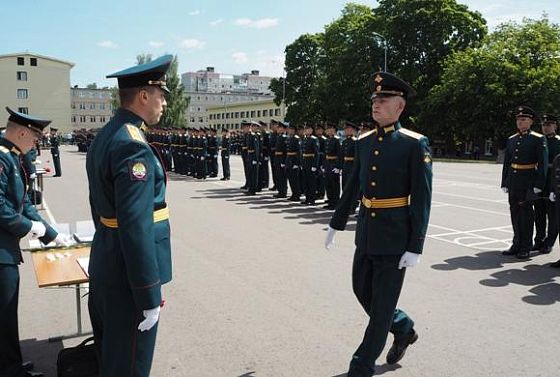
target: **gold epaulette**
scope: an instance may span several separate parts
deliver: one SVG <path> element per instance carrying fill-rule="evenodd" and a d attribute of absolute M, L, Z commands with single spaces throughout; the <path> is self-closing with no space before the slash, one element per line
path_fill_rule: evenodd
<path fill-rule="evenodd" d="M 294 135 L 294 137 L 299 139 L 300 137 L 298 135 Z"/>
<path fill-rule="evenodd" d="M 537 132 L 533 131 L 530 132 L 530 133 L 532 136 L 539 137 L 539 138 L 545 136 Z"/>
<path fill-rule="evenodd" d="M 512 135 L 507 139 L 511 139 L 519 135 L 519 133 L 516 133 Z"/>
<path fill-rule="evenodd" d="M 139 128 L 132 124 L 125 124 L 126 128 L 130 137 L 134 140 L 142 143 L 146 143 L 146 141 Z"/>
<path fill-rule="evenodd" d="M 400 128 L 399 131 L 401 133 L 412 138 L 419 140 L 425 136 L 421 134 L 405 128 Z"/>
<path fill-rule="evenodd" d="M 10 152 L 9 149 L 5 148 L 7 147 L 1 146 L 0 147 L 0 152 L 7 154 Z"/>
<path fill-rule="evenodd" d="M 368 136 L 376 132 L 376 129 L 372 130 L 371 130 L 362 134 L 358 137 L 358 140 L 360 140 L 367 137 Z"/>
<path fill-rule="evenodd" d="M 553 136 L 558 140 L 560 140 L 560 136 L 558 135 Z"/>
<path fill-rule="evenodd" d="M 354 136 L 352 136 L 352 140 L 358 140 L 358 138 Z"/>

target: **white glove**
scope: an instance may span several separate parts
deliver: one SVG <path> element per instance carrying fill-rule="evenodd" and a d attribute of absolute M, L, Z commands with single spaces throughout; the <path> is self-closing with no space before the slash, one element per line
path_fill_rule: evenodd
<path fill-rule="evenodd" d="M 56 237 L 54 241 L 58 247 L 69 247 L 76 242 L 69 235 L 61 233 L 59 233 Z"/>
<path fill-rule="evenodd" d="M 556 201 L 556 197 L 554 192 L 551 192 L 549 196 L 549 200 L 552 202 L 555 202 Z"/>
<path fill-rule="evenodd" d="M 200 157 L 201 160 L 205 160 L 205 157 Z"/>
<path fill-rule="evenodd" d="M 316 167 L 312 167 L 311 170 L 312 172 L 316 172 L 317 170 L 317 168 Z"/>
<path fill-rule="evenodd" d="M 269 161 L 269 159 L 270 158 L 266 157 L 265 156 L 264 161 Z"/>
<path fill-rule="evenodd" d="M 533 190 L 534 193 L 537 194 L 541 193 L 542 191 L 542 190 L 536 187 L 534 187 Z"/>
<path fill-rule="evenodd" d="M 160 306 L 155 307 L 155 308 L 143 311 L 143 314 L 145 318 L 138 326 L 138 330 L 143 331 L 147 331 L 151 329 L 157 322 L 159 319 L 160 310 L 161 310 Z"/>
<path fill-rule="evenodd" d="M 33 174 L 30 174 L 29 178 L 31 179 L 35 179 L 37 177 L 36 173 L 31 173 Z"/>
<path fill-rule="evenodd" d="M 41 237 L 45 235 L 46 231 L 46 227 L 45 226 L 42 222 L 38 221 L 32 221 L 32 225 L 31 229 L 29 233 L 32 239 L 36 239 Z"/>
<path fill-rule="evenodd" d="M 323 168 L 321 168 L 321 172 L 324 173 L 325 173 L 325 169 Z"/>
<path fill-rule="evenodd" d="M 508 188 L 507 187 L 503 187 L 501 188 L 503 192 L 507 194 L 508 192 Z"/>
<path fill-rule="evenodd" d="M 297 165 L 293 165 L 292 169 L 297 169 L 300 167 Z"/>
<path fill-rule="evenodd" d="M 325 241 L 325 249 L 328 250 L 329 250 L 334 246 L 335 242 L 335 235 L 337 231 L 329 226 L 327 230 L 327 233 Z"/>
<path fill-rule="evenodd" d="M 257 165 L 257 161 L 252 161 L 252 165 Z"/>
<path fill-rule="evenodd" d="M 402 256 L 399 262 L 398 269 L 413 267 L 419 262 L 420 254 L 419 254 L 406 251 L 405 252 Z"/>
<path fill-rule="evenodd" d="M 284 164 L 280 164 L 280 165 L 281 168 L 285 168 L 286 165 Z"/>
<path fill-rule="evenodd" d="M 225 156 L 224 155 L 225 159 L 229 159 L 229 156 Z"/>

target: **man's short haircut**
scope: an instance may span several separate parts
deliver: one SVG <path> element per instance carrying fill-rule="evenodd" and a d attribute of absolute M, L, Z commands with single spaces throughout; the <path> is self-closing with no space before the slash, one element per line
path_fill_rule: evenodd
<path fill-rule="evenodd" d="M 120 103 L 121 107 L 126 107 L 131 105 L 140 91 L 145 90 L 152 94 L 157 88 L 152 86 L 142 86 L 144 87 L 123 88 L 119 88 L 119 95 Z"/>

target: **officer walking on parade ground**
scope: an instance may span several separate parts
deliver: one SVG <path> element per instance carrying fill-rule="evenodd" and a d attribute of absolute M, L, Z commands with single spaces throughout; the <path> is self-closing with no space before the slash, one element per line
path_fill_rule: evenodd
<path fill-rule="evenodd" d="M 516 110 L 516 121 L 518 132 L 508 138 L 502 172 L 501 188 L 508 196 L 509 206 L 514 235 L 512 245 L 509 250 L 502 252 L 503 255 L 515 255 L 519 259 L 525 259 L 529 258 L 532 245 L 534 218 L 533 202 L 537 199 L 537 195 L 541 193 L 545 188 L 548 158 L 546 138 L 540 134 L 530 130 L 536 118 L 536 112 L 528 106 L 519 106 Z"/>
<path fill-rule="evenodd" d="M 255 195 L 259 187 L 259 168 L 260 144 L 258 136 L 253 130 L 253 128 L 258 129 L 259 123 L 254 122 L 241 121 L 245 123 L 247 132 L 246 137 L 246 148 L 247 146 L 246 155 L 247 177 L 248 185 L 246 195 Z"/>
<path fill-rule="evenodd" d="M 350 363 L 348 377 L 368 377 L 373 375 L 376 360 L 383 350 L 389 332 L 394 334 L 394 342 L 387 356 L 387 364 L 394 364 L 401 360 L 408 346 L 416 342 L 418 336 L 414 329 L 414 323 L 406 313 L 396 307 L 404 279 L 406 268 L 416 266 L 422 251 L 427 229 L 431 204 L 432 180 L 432 160 L 427 137 L 401 127 L 399 118 L 405 107 L 407 99 L 416 94 L 409 85 L 395 76 L 385 72 L 379 72 L 374 75 L 374 91 L 372 97 L 372 116 L 380 124 L 375 130 L 362 134 L 356 144 L 355 166 L 347 180 L 343 195 L 330 222 L 325 243 L 327 250 L 334 246 L 334 237 L 337 230 L 344 230 L 358 191 L 362 195 L 355 238 L 356 248 L 353 265 L 353 289 L 359 301 L 370 318 L 363 340 L 355 352 Z"/>
<path fill-rule="evenodd" d="M 230 160 L 229 162 L 231 147 L 229 132 L 226 128 L 223 128 L 222 133 L 220 150 L 221 152 L 222 170 L 223 176 L 221 179 L 222 181 L 229 180 L 231 176 L 230 169 Z"/>
<path fill-rule="evenodd" d="M 342 166 L 342 152 L 340 139 L 336 133 L 336 126 L 333 124 L 328 124 L 326 130 L 328 138 L 326 142 L 325 149 L 324 169 L 325 171 L 325 184 L 327 199 L 327 205 L 323 208 L 331 210 L 334 210 L 339 201 L 341 188 L 340 177 Z"/>
<path fill-rule="evenodd" d="M 302 204 L 311 205 L 315 205 L 317 186 L 317 176 L 319 168 L 319 143 L 317 137 L 313 135 L 313 127 L 309 124 L 304 125 L 304 137 L 302 141 L 302 166 L 303 184 L 305 198 Z"/>
<path fill-rule="evenodd" d="M 557 119 L 554 115 L 548 114 L 543 114 L 541 118 L 542 122 L 542 130 L 547 142 L 548 154 L 548 159 L 546 179 L 546 183 L 543 191 L 539 195 L 539 200 L 534 201 L 535 215 L 535 224 L 536 232 L 534 245 L 532 250 L 538 251 L 543 254 L 547 254 L 551 252 L 558 235 L 558 221 L 556 211 L 556 204 L 549 200 L 550 193 L 554 191 L 552 188 L 553 175 L 553 162 L 555 158 L 560 152 L 560 136 L 556 135 L 557 125 Z"/>
<path fill-rule="evenodd" d="M 320 124 L 315 127 L 314 131 L 316 136 L 319 143 L 319 168 L 317 174 L 317 182 L 316 199 L 320 200 L 324 199 L 325 195 L 325 168 L 324 170 L 325 152 L 327 139 L 324 133 L 325 129 L 324 125 Z"/>
<path fill-rule="evenodd" d="M 0 272 L 0 377 L 11 377 L 42 376 L 42 373 L 36 373 L 29 371 L 34 368 L 31 362 L 23 363 L 19 341 L 18 318 L 19 287 L 20 281 L 18 265 L 24 261 L 20 247 L 20 240 L 27 235 L 34 239 L 38 238 L 44 245 L 48 244 L 54 240 L 58 246 L 69 246 L 68 235 L 58 234 L 37 212 L 26 193 L 28 188 L 27 174 L 23 165 L 23 158 L 35 145 L 36 141 L 42 137 L 43 130 L 49 125 L 51 121 L 33 117 L 7 108 L 9 115 L 6 131 L 0 138 L 0 204 Z"/>
<path fill-rule="evenodd" d="M 143 130 L 158 123 L 166 106 L 166 73 L 173 58 L 170 54 L 144 64 L 138 65 L 107 76 L 118 80 L 121 107 L 99 133 L 93 142 L 87 156 L 86 167 L 89 183 L 91 211 L 96 230 L 91 249 L 89 268 L 90 282 L 89 309 L 99 360 L 101 377 L 149 376 L 153 358 L 160 308 L 163 304 L 161 287 L 172 279 L 169 214 L 165 200 L 166 176 L 161 158 L 146 141 Z"/>
<path fill-rule="evenodd" d="M 270 174 L 269 169 L 269 164 L 271 148 L 271 133 L 267 129 L 267 125 L 265 122 L 259 121 L 259 132 L 260 136 L 259 140 L 260 146 L 259 174 L 259 187 L 258 191 L 262 191 L 262 189 L 268 189 L 269 187 Z"/>
<path fill-rule="evenodd" d="M 276 126 L 277 132 L 276 142 L 275 146 L 274 169 L 276 173 L 276 183 L 275 183 L 278 193 L 273 196 L 276 198 L 287 198 L 287 184 L 288 186 L 286 166 L 287 150 L 287 136 L 285 132 L 288 124 L 280 120 Z"/>
<path fill-rule="evenodd" d="M 272 174 L 273 187 L 271 189 L 272 191 L 277 190 L 277 179 L 276 175 L 277 173 L 275 167 L 275 158 L 276 146 L 278 135 L 277 127 L 278 123 L 275 119 L 270 119 L 270 126 L 271 130 L 269 143 L 270 145 L 270 167 Z"/>
<path fill-rule="evenodd" d="M 210 163 L 209 175 L 210 179 L 218 176 L 218 151 L 219 149 L 217 135 L 217 131 L 211 127 L 209 130 L 208 143 L 208 151 Z"/>
<path fill-rule="evenodd" d="M 55 171 L 54 177 L 61 177 L 60 149 L 59 151 L 59 138 L 57 134 L 57 129 L 51 127 L 51 131 L 49 140 L 51 153 L 53 159 L 53 163 Z"/>
<path fill-rule="evenodd" d="M 343 140 L 341 149 L 342 151 L 342 189 L 345 190 L 346 189 L 346 185 L 350 176 L 354 166 L 355 154 L 355 148 L 357 137 L 355 136 L 358 129 L 358 126 L 352 122 L 346 120 L 344 124 L 345 139 Z M 358 204 L 358 192 L 355 193 L 356 199 L 354 203 L 350 208 L 351 213 L 354 213 Z"/>

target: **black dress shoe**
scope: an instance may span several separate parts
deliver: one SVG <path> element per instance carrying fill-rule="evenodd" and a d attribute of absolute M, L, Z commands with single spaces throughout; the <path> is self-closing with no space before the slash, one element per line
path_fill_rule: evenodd
<path fill-rule="evenodd" d="M 252 190 L 248 191 L 245 193 L 245 195 L 250 196 L 255 196 L 256 194 L 256 192 L 254 191 L 250 191 Z"/>
<path fill-rule="evenodd" d="M 23 375 L 21 376 L 26 377 L 44 377 L 44 374 L 41 372 L 25 371 Z"/>
<path fill-rule="evenodd" d="M 527 250 L 521 250 L 517 253 L 516 258 L 519 259 L 529 259 L 530 255 L 529 251 Z"/>
<path fill-rule="evenodd" d="M 287 198 L 287 194 L 276 194 L 272 196 L 275 198 Z"/>
<path fill-rule="evenodd" d="M 22 368 L 27 371 L 30 371 L 34 369 L 34 365 L 33 362 L 29 361 L 26 361 L 22 363 Z"/>
<path fill-rule="evenodd" d="M 223 181 L 227 180 L 227 178 L 223 177 L 225 178 L 221 178 L 220 180 Z"/>
<path fill-rule="evenodd" d="M 297 197 L 293 197 L 293 196 L 287 199 L 289 200 L 287 201 L 298 202 L 301 200 Z"/>
<path fill-rule="evenodd" d="M 410 333 L 405 337 L 399 340 L 395 339 L 392 346 L 388 352 L 386 360 L 388 364 L 394 364 L 401 360 L 404 356 L 407 349 L 409 345 L 414 344 L 418 339 L 418 334 L 412 329 Z"/>
<path fill-rule="evenodd" d="M 555 268 L 560 268 L 560 260 L 557 261 L 550 264 L 550 267 Z"/>
<path fill-rule="evenodd" d="M 239 188 L 241 189 L 247 189 L 247 186 L 243 186 L 241 187 Z"/>
<path fill-rule="evenodd" d="M 544 243 L 542 242 L 535 242 L 535 244 L 533 246 L 530 250 L 533 251 L 537 251 L 543 248 L 544 247 Z"/>
<path fill-rule="evenodd" d="M 274 186 L 269 190 L 274 191 L 276 191 L 277 190 L 276 186 Z"/>
<path fill-rule="evenodd" d="M 539 250 L 539 253 L 543 254 L 547 254 L 551 253 L 552 249 L 553 249 L 552 246 L 545 246 Z"/>
<path fill-rule="evenodd" d="M 519 251 L 518 249 L 513 246 L 509 248 L 511 249 L 506 250 L 502 252 L 502 255 L 510 256 L 513 255 L 517 255 Z"/>

